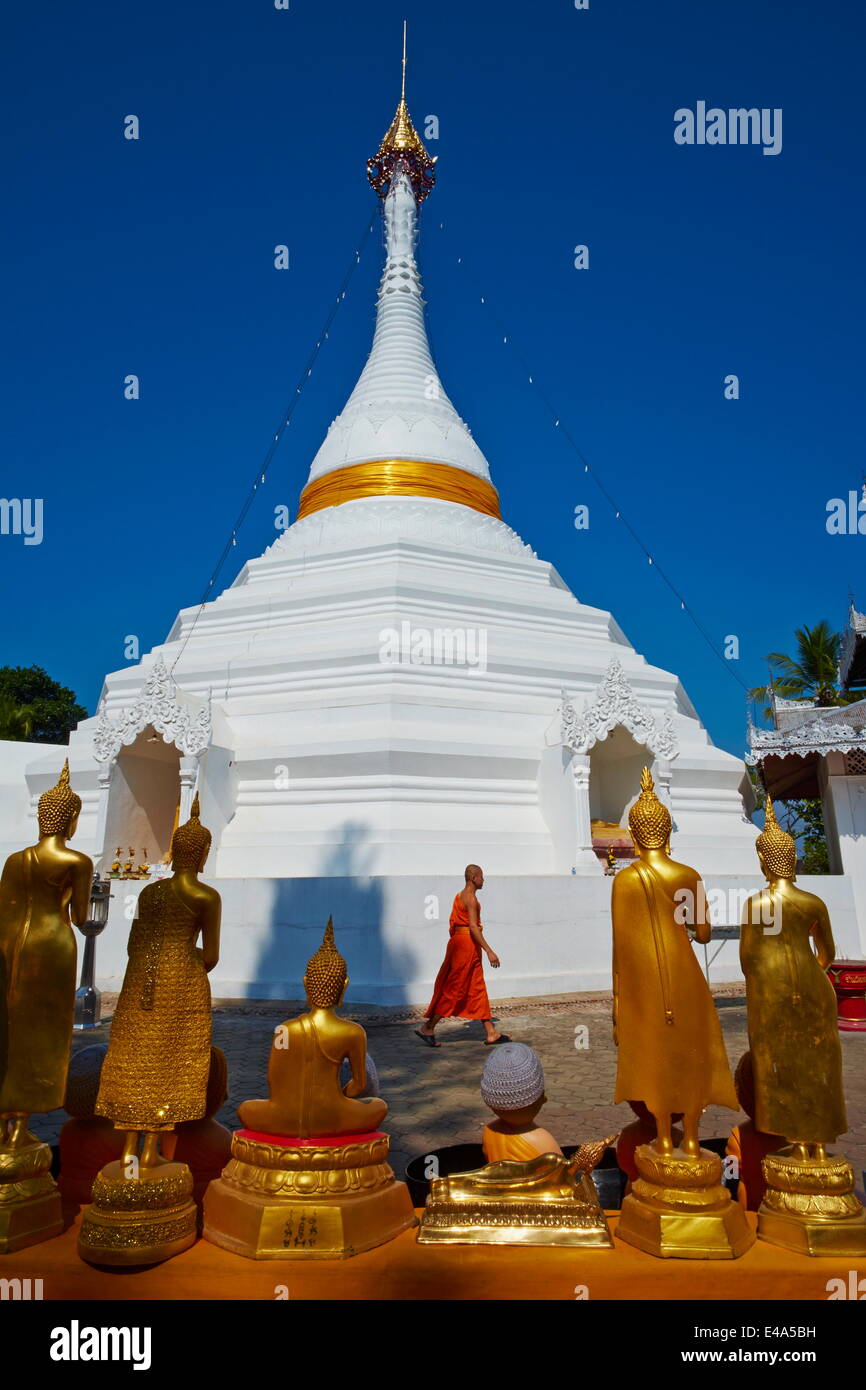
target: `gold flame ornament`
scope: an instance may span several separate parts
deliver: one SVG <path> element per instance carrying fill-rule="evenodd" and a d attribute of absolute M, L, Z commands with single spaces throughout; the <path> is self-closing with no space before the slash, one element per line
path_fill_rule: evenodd
<path fill-rule="evenodd" d="M 368 161 L 367 170 L 371 186 L 382 199 L 386 196 L 396 168 L 402 168 L 410 179 L 417 203 L 421 203 L 429 194 L 435 184 L 435 170 L 436 158 L 429 155 L 411 119 L 405 99 L 406 87 L 406 26 L 404 22 L 402 80 L 401 97 L 393 120 L 376 154 Z"/>

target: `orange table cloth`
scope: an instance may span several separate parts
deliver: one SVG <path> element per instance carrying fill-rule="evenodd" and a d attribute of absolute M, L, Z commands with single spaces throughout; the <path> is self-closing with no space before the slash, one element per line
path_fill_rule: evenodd
<path fill-rule="evenodd" d="M 617 1213 L 608 1214 L 615 1250 L 594 1250 L 417 1244 L 415 1229 L 404 1232 L 394 1241 L 345 1261 L 247 1260 L 201 1240 L 189 1250 L 162 1265 L 136 1270 L 99 1270 L 81 1261 L 75 1251 L 80 1217 L 58 1238 L 0 1258 L 0 1278 L 42 1278 L 44 1300 L 271 1300 L 287 1296 L 292 1300 L 575 1300 L 585 1287 L 589 1300 L 827 1300 L 829 1279 L 842 1278 L 848 1284 L 851 1269 L 866 1278 L 866 1260 L 803 1257 L 759 1241 L 738 1261 L 659 1260 L 616 1239 Z"/>

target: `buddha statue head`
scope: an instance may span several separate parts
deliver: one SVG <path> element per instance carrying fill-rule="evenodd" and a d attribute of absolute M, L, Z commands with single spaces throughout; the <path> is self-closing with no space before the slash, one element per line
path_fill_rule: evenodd
<path fill-rule="evenodd" d="M 307 1001 L 311 1008 L 333 1008 L 340 1004 L 348 985 L 348 978 L 346 962 L 334 944 L 333 918 L 329 916 L 322 943 L 307 965 L 303 980 Z"/>
<path fill-rule="evenodd" d="M 69 776 L 69 764 L 67 759 L 56 785 L 41 795 L 38 804 L 38 821 L 40 838 L 57 835 L 65 839 L 70 838 L 74 835 L 82 803 L 80 797 L 71 790 Z"/>
<path fill-rule="evenodd" d="M 654 781 L 649 768 L 645 767 L 641 775 L 641 793 L 629 812 L 629 828 L 636 846 L 642 849 L 667 849 L 672 829 L 672 820 L 669 810 L 658 798 L 654 789 Z"/>
<path fill-rule="evenodd" d="M 775 817 L 772 799 L 768 793 L 765 803 L 765 828 L 756 839 L 756 848 L 762 870 L 769 881 L 782 879 L 793 880 L 796 874 L 797 856 L 796 844 L 792 836 L 781 829 Z"/>
<path fill-rule="evenodd" d="M 171 844 L 171 863 L 175 872 L 190 871 L 198 873 L 203 870 L 210 849 L 212 837 L 211 832 L 200 824 L 200 806 L 198 792 L 193 801 L 189 820 L 174 831 Z"/>
<path fill-rule="evenodd" d="M 481 1081 L 481 1093 L 484 1103 L 509 1125 L 517 1126 L 530 1124 L 546 1102 L 544 1073 L 538 1053 L 524 1043 L 508 1042 L 496 1047 L 486 1062 Z"/>

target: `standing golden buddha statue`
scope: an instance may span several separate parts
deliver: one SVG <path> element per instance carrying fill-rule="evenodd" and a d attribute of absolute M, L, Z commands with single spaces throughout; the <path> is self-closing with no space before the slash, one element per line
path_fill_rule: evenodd
<path fill-rule="evenodd" d="M 207 975 L 218 963 L 221 902 L 216 890 L 198 880 L 210 850 L 211 834 L 200 822 L 199 798 L 195 796 L 189 821 L 174 831 L 171 848 L 173 876 L 147 885 L 139 895 L 137 916 L 130 931 L 127 967 L 113 1022 L 95 1110 L 127 1132 L 122 1159 L 106 1166 L 94 1182 L 94 1203 L 82 1225 L 78 1251 L 95 1263 L 140 1264 L 165 1259 L 192 1244 L 196 1231 L 196 1210 L 191 1198 L 193 1178 L 185 1164 L 170 1162 L 159 1153 L 159 1136 L 182 1122 L 204 1117 L 211 1047 L 211 996 Z"/>
<path fill-rule="evenodd" d="M 656 796 L 649 768 L 643 768 L 640 795 L 629 813 L 629 827 L 639 858 L 616 874 L 612 886 L 614 1039 L 619 1051 L 614 1102 L 642 1102 L 655 1119 L 657 1139 L 636 1149 L 635 1162 L 639 1175 L 623 1205 L 618 1235 L 653 1255 L 702 1258 L 737 1258 L 755 1241 L 742 1213 L 721 1183 L 720 1157 L 700 1147 L 699 1124 L 703 1110 L 709 1103 L 739 1109 L 718 1018 L 708 985 L 689 940 L 684 919 L 690 914 L 698 942 L 709 942 L 711 932 L 703 884 L 696 870 L 673 861 L 668 847 L 673 825 L 669 810 Z M 673 1146 L 672 1116 L 682 1114 L 683 1138 L 678 1149 Z"/>
<path fill-rule="evenodd" d="M 232 1137 L 232 1157 L 220 1179 L 210 1184 L 204 1202 L 204 1237 L 227 1249 L 252 1258 L 343 1258 L 388 1241 L 415 1222 L 407 1185 L 396 1182 L 387 1161 L 389 1137 L 378 1128 L 387 1113 L 387 1104 L 379 1098 L 366 1099 L 366 1037 L 364 1029 L 335 1013 L 349 985 L 346 962 L 335 946 L 333 924 L 329 918 L 322 943 L 307 965 L 303 981 L 309 1010 L 277 1027 L 268 1065 L 269 1099 L 245 1101 L 237 1110 L 244 1127 Z M 340 1082 L 340 1067 L 347 1059 L 352 1076 L 344 1086 Z"/>
<path fill-rule="evenodd" d="M 29 1114 L 53 1110 L 63 1105 L 73 1027 L 77 948 L 71 922 L 80 927 L 87 920 L 93 871 L 92 860 L 66 846 L 77 827 L 82 800 L 70 789 L 68 759 L 55 786 L 41 795 L 38 805 L 39 843 L 8 857 L 0 881 L 0 1142 L 0 1252 L 14 1251 L 62 1231 L 60 1199 L 50 1174 L 51 1151 L 26 1129 Z"/>
<path fill-rule="evenodd" d="M 827 1156 L 825 1146 L 847 1130 L 835 993 L 826 972 L 836 952 L 826 903 L 795 885 L 797 854 L 795 840 L 778 825 L 770 796 L 766 798 L 765 828 L 755 841 L 760 864 L 769 885 L 748 899 L 741 924 L 740 959 L 746 982 L 749 1039 L 754 1079 L 756 1129 L 785 1138 L 786 1146 L 762 1159 L 767 1188 L 759 1210 L 758 1231 L 762 1239 L 811 1255 L 866 1255 L 866 1217 L 854 1193 L 852 1166 L 841 1156 Z"/>

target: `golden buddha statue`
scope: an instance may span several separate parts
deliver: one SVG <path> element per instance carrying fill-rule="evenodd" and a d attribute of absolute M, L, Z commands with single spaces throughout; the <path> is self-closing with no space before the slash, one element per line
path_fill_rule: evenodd
<path fill-rule="evenodd" d="M 300 1138 L 366 1133 L 377 1130 L 387 1113 L 387 1104 L 379 1098 L 358 1099 L 366 1089 L 366 1035 L 362 1027 L 336 1015 L 348 985 L 347 964 L 335 947 L 333 923 L 330 917 L 320 947 L 308 963 L 303 980 L 309 1011 L 279 1026 L 272 1044 L 268 1068 L 269 1100 L 249 1100 L 238 1106 L 238 1115 L 246 1129 L 273 1135 L 288 1135 Z M 353 1076 L 343 1089 L 339 1082 L 340 1066 L 347 1058 Z"/>
<path fill-rule="evenodd" d="M 200 822 L 199 796 L 194 797 L 189 821 L 176 829 L 171 842 L 173 877 L 150 883 L 142 890 L 128 945 L 128 962 L 112 1025 L 95 1111 L 126 1132 L 122 1159 L 103 1168 L 94 1185 L 94 1203 L 83 1223 L 78 1247 L 83 1257 L 97 1263 L 139 1264 L 164 1259 L 191 1244 L 195 1237 L 195 1207 L 191 1199 L 193 1179 L 186 1165 L 166 1160 L 159 1152 L 159 1135 L 183 1122 L 204 1117 L 211 1056 L 211 997 L 207 975 L 218 963 L 221 904 L 218 892 L 198 879 L 210 850 L 211 834 Z M 159 1211 L 166 1208 L 165 1232 L 154 1234 Z M 130 1229 L 129 1212 L 140 1225 L 140 1235 Z"/>
<path fill-rule="evenodd" d="M 8 856 L 0 881 L 0 1178 L 0 1251 L 14 1250 L 62 1230 L 58 1195 L 49 1173 L 52 1153 L 26 1129 L 29 1114 L 53 1110 L 63 1105 L 73 1025 L 77 948 L 71 923 L 82 927 L 88 916 L 93 869 L 92 860 L 66 846 L 77 827 L 82 800 L 70 789 L 68 759 L 55 786 L 41 795 L 38 805 L 39 844 Z M 4 1183 L 16 1182 L 16 1200 L 1 1200 Z"/>
<path fill-rule="evenodd" d="M 786 1146 L 762 1159 L 767 1187 L 759 1211 L 758 1231 L 762 1238 L 809 1254 L 866 1254 L 866 1220 L 853 1191 L 853 1173 L 845 1158 L 828 1156 L 825 1146 L 847 1130 L 835 993 L 826 972 L 836 953 L 827 904 L 796 886 L 796 841 L 778 825 L 770 796 L 766 796 L 765 827 L 755 844 L 767 886 L 746 901 L 741 928 L 740 959 L 746 982 L 749 1039 L 754 1088 L 754 1120 L 757 1130 L 784 1138 Z"/>
<path fill-rule="evenodd" d="M 613 1243 L 591 1174 L 617 1135 L 582 1145 L 570 1159 L 556 1149 L 519 1160 L 496 1160 L 477 1170 L 433 1179 L 422 1218 L 418 1242 L 474 1245 L 569 1246 L 612 1248 Z"/>
<path fill-rule="evenodd" d="M 615 1102 L 642 1102 L 655 1120 L 656 1140 L 636 1148 L 635 1161 L 639 1176 L 624 1203 L 618 1233 L 631 1243 L 654 1254 L 706 1258 L 733 1258 L 754 1241 L 739 1207 L 732 1206 L 729 1192 L 722 1186 L 719 1156 L 700 1148 L 699 1125 L 703 1110 L 711 1103 L 736 1110 L 738 1106 L 717 1012 L 681 916 L 683 906 L 689 904 L 696 941 L 706 943 L 712 936 L 702 881 L 696 870 L 672 860 L 669 844 L 672 828 L 671 813 L 656 795 L 649 768 L 643 768 L 640 794 L 629 814 L 629 826 L 638 858 L 616 874 L 612 884 L 614 1037 L 618 1050 Z M 683 1135 L 679 1148 L 673 1149 L 672 1115 L 682 1115 Z M 676 1214 L 686 1212 L 692 1220 L 678 1223 Z"/>
<path fill-rule="evenodd" d="M 406 1184 L 397 1182 L 387 1161 L 389 1137 L 378 1129 L 388 1110 L 380 1098 L 361 1099 L 366 1087 L 366 1036 L 363 1028 L 336 1015 L 348 984 L 347 964 L 335 946 L 333 923 L 329 917 L 322 944 L 307 965 L 303 981 L 309 1010 L 277 1027 L 268 1065 L 269 1099 L 246 1101 L 237 1108 L 244 1128 L 232 1137 L 232 1157 L 219 1179 L 208 1186 L 204 1202 L 204 1237 L 228 1250 L 253 1258 L 345 1258 L 391 1239 L 416 1222 Z M 339 1073 L 345 1059 L 350 1067 L 350 1080 L 341 1087 Z"/>

